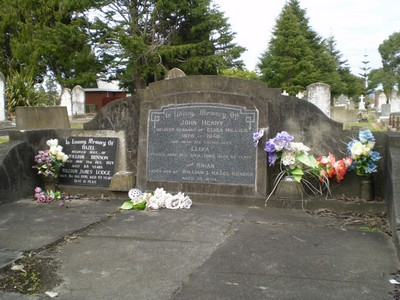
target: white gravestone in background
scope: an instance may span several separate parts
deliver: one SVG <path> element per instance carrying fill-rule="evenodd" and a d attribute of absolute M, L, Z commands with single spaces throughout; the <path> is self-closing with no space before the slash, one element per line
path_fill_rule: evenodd
<path fill-rule="evenodd" d="M 362 95 L 358 98 L 360 99 L 359 106 L 359 110 L 363 110 L 367 109 L 365 108 L 365 104 L 364 100 L 366 98 Z"/>
<path fill-rule="evenodd" d="M 315 83 L 308 86 L 307 87 L 307 100 L 312 103 L 320 109 L 326 116 L 330 117 L 331 115 L 331 93 L 330 86 L 326 84 L 322 83 Z"/>
<path fill-rule="evenodd" d="M 400 112 L 400 98 L 398 96 L 396 91 L 394 91 L 391 96 L 391 100 L 390 98 L 391 104 L 391 112 Z"/>
<path fill-rule="evenodd" d="M 382 105 L 386 104 L 387 102 L 387 98 L 386 96 L 383 92 L 379 94 L 377 101 L 377 112 L 381 112 L 382 110 Z"/>
<path fill-rule="evenodd" d="M 61 93 L 61 101 L 60 106 L 65 106 L 67 109 L 67 113 L 70 118 L 72 115 L 72 99 L 71 90 L 67 88 L 64 88 Z"/>
<path fill-rule="evenodd" d="M 72 89 L 72 112 L 73 116 L 80 116 L 85 114 L 85 93 L 82 87 L 78 85 Z"/>
<path fill-rule="evenodd" d="M 346 96 L 342 94 L 338 97 L 336 105 L 339 106 L 346 106 L 348 104 L 349 98 Z"/>
<path fill-rule="evenodd" d="M 6 110 L 5 93 L 6 83 L 4 75 L 0 72 L 0 122 L 6 120 Z"/>

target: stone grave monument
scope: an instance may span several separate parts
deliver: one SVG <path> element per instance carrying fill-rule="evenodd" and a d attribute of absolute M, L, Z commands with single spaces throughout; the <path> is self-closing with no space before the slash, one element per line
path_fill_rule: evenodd
<path fill-rule="evenodd" d="M 85 115 L 85 93 L 82 87 L 78 85 L 72 89 L 72 114 L 75 118 L 75 116 L 80 116 Z"/>
<path fill-rule="evenodd" d="M 330 117 L 331 113 L 331 93 L 330 86 L 326 84 L 322 83 L 315 83 L 308 86 L 307 87 L 307 101 L 313 104 L 319 108 L 326 116 Z"/>
<path fill-rule="evenodd" d="M 64 88 L 61 93 L 61 101 L 60 106 L 65 106 L 67 109 L 67 113 L 69 117 L 73 116 L 72 111 L 72 94 L 70 89 L 66 88 Z"/>

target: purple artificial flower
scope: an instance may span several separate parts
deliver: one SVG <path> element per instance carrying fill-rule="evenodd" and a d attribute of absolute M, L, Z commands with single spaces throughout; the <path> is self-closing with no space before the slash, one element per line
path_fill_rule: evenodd
<path fill-rule="evenodd" d="M 268 155 L 268 162 L 269 166 L 273 166 L 275 164 L 277 157 L 277 156 L 276 152 L 269 152 Z"/>
<path fill-rule="evenodd" d="M 273 153 L 275 153 L 276 149 L 274 142 L 274 139 L 269 139 L 266 143 L 264 149 L 264 151 L 268 153 L 268 154 Z"/>
<path fill-rule="evenodd" d="M 280 151 L 284 149 L 289 149 L 290 145 L 290 140 L 291 142 L 294 138 L 294 137 L 290 135 L 285 131 L 281 131 L 283 132 L 278 133 L 274 139 L 274 141 L 275 147 L 277 151 Z"/>
<path fill-rule="evenodd" d="M 264 129 L 260 129 L 260 130 L 254 133 L 253 134 L 253 143 L 255 147 L 257 147 L 259 140 L 263 137 L 264 133 Z"/>

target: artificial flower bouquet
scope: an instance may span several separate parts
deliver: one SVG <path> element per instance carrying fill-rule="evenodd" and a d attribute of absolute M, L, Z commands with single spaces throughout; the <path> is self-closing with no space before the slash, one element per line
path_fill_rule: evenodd
<path fill-rule="evenodd" d="M 352 164 L 352 160 L 351 157 L 346 157 L 337 161 L 336 157 L 331 153 L 329 153 L 328 156 L 321 156 L 316 159 L 318 163 L 317 170 L 319 178 L 321 182 L 326 182 L 326 180 L 331 178 L 335 179 L 338 183 L 342 181 L 349 168 Z"/>
<path fill-rule="evenodd" d="M 297 182 L 301 182 L 302 179 L 305 172 L 314 170 L 318 165 L 318 163 L 313 155 L 309 154 L 310 148 L 300 142 L 294 142 L 294 137 L 289 134 L 285 131 L 282 131 L 273 138 L 269 139 L 265 144 L 264 151 L 267 153 L 269 166 L 273 166 L 277 162 L 280 166 L 282 171 L 285 171 L 288 175 L 293 177 Z M 256 147 L 258 142 L 263 136 L 265 130 L 261 130 L 254 134 L 253 135 L 253 141 Z"/>
<path fill-rule="evenodd" d="M 42 150 L 38 151 L 38 153 L 35 157 L 35 164 L 32 168 L 37 170 L 37 174 L 43 177 L 45 184 L 44 190 L 40 187 L 35 188 L 34 198 L 37 202 L 42 203 L 49 203 L 59 199 L 59 205 L 62 206 L 61 197 L 61 192 L 52 189 L 46 186 L 46 182 L 50 182 L 53 181 L 57 182 L 59 177 L 60 171 L 61 168 L 68 159 L 68 155 L 62 151 L 62 146 L 59 145 L 57 139 L 51 139 L 46 142 L 50 149 Z"/>
<path fill-rule="evenodd" d="M 359 132 L 358 139 L 352 139 L 347 145 L 348 156 L 338 160 L 331 152 L 326 156 L 320 156 L 315 159 L 313 155 L 309 154 L 310 148 L 303 144 L 294 142 L 294 137 L 285 131 L 280 132 L 274 137 L 265 142 L 264 151 L 267 153 L 269 166 L 274 166 L 277 162 L 282 169 L 275 181 L 275 185 L 267 199 L 268 200 L 276 189 L 279 182 L 286 174 L 292 176 L 295 181 L 304 183 L 315 194 L 322 194 L 323 188 L 315 188 L 308 180 L 304 180 L 303 177 L 306 173 L 318 178 L 330 194 L 329 179 L 333 179 L 338 183 L 342 181 L 346 173 L 355 170 L 357 175 L 362 176 L 368 176 L 377 171 L 377 161 L 381 159 L 380 154 L 374 150 L 375 140 L 370 130 L 363 130 Z M 256 147 L 264 135 L 264 129 L 262 129 L 253 134 L 253 142 Z"/>
<path fill-rule="evenodd" d="M 68 155 L 62 152 L 62 146 L 58 145 L 58 139 L 49 139 L 46 143 L 49 147 L 49 149 L 38 151 L 38 153 L 35 157 L 35 164 L 32 168 L 37 169 L 37 174 L 45 177 L 49 177 L 58 178 L 60 173 L 61 168 L 68 159 Z"/>
<path fill-rule="evenodd" d="M 174 195 L 168 193 L 162 188 L 157 188 L 153 193 L 143 192 L 136 188 L 131 190 L 127 193 L 131 201 L 125 201 L 120 208 L 126 210 L 134 209 L 139 210 L 157 210 L 161 208 L 174 209 L 189 209 L 192 204 L 192 200 L 185 194 L 180 192 Z"/>
<path fill-rule="evenodd" d="M 377 163 L 381 158 L 380 153 L 374 150 L 375 144 L 375 139 L 370 130 L 364 130 L 359 132 L 358 139 L 352 139 L 347 145 L 347 151 L 352 159 L 352 163 L 348 171 L 355 170 L 356 174 L 360 176 L 371 176 L 371 174 L 377 172 Z"/>

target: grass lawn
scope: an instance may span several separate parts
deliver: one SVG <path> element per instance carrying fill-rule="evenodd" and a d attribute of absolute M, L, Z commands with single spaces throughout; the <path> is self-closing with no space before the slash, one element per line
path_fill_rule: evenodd
<path fill-rule="evenodd" d="M 4 143 L 9 141 L 9 138 L 7 137 L 0 137 L 0 143 Z"/>

